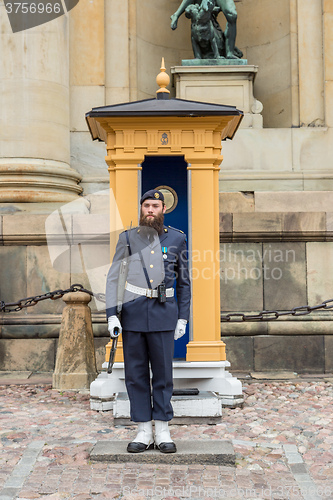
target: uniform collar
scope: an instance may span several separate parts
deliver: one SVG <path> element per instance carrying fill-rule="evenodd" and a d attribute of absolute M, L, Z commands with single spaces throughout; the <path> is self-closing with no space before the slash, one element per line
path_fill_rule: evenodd
<path fill-rule="evenodd" d="M 153 242 L 151 242 L 150 241 L 149 246 L 155 247 L 157 245 L 159 245 L 160 241 L 166 237 L 168 232 L 168 228 L 165 226 L 163 226 L 163 230 L 162 234 L 158 237 L 157 232 L 155 232 L 155 236 Z M 139 225 L 136 232 L 140 238 L 145 244 L 146 246 L 148 241 L 146 236 L 142 234 L 142 229 Z"/>
<path fill-rule="evenodd" d="M 163 231 L 161 235 L 159 237 L 161 243 L 167 236 L 168 234 L 168 228 L 165 226 L 163 226 Z"/>

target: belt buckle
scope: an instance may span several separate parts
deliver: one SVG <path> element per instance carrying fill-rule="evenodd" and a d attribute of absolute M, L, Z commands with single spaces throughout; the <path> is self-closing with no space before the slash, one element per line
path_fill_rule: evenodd
<path fill-rule="evenodd" d="M 152 289 L 148 289 L 150 288 L 146 289 L 146 297 L 151 299 L 152 297 Z"/>

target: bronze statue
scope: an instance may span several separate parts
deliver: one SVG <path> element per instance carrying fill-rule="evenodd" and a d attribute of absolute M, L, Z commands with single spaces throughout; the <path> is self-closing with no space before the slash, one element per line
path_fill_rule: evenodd
<path fill-rule="evenodd" d="M 242 57 L 242 52 L 235 46 L 237 13 L 234 0 L 182 0 L 181 4 L 177 10 L 171 17 L 171 28 L 176 30 L 179 17 L 185 12 L 185 15 L 190 18 L 192 22 L 191 31 L 192 45 L 195 58 L 203 59 L 204 58 L 218 58 L 237 59 Z M 225 32 L 222 31 L 217 20 L 217 14 L 222 11 L 227 21 Z"/>
<path fill-rule="evenodd" d="M 199 5 L 194 3 L 185 8 L 185 16 L 191 19 L 191 38 L 193 51 L 195 59 L 202 59 L 211 58 L 218 59 L 223 57 L 224 41 L 221 30 L 219 31 L 213 23 L 213 16 L 212 16 L 215 5 L 215 0 L 208 0 Z"/>

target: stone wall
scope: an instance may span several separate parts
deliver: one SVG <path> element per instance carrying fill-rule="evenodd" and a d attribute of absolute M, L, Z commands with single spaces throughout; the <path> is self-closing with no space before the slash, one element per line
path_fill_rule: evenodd
<path fill-rule="evenodd" d="M 57 339 L 40 339 L 30 338 L 23 339 L 15 338 L 17 339 L 0 338 L 0 366 L 1 371 L 10 371 L 53 372 L 55 367 L 56 356 L 58 341 Z M 100 370 L 105 360 L 105 346 L 109 341 L 109 337 L 102 337 L 94 339 L 97 369 Z M 58 333 L 60 329 L 60 323 L 57 328 Z"/>
<path fill-rule="evenodd" d="M 263 114 L 265 127 L 274 128 L 290 127 L 292 123 L 292 59 L 294 47 L 292 47 L 294 31 L 292 24 L 292 8 L 293 2 L 289 0 L 281 0 L 277 2 L 273 0 L 261 0 L 254 2 L 249 0 L 236 1 L 238 16 L 238 29 L 237 42 L 249 64 L 259 65 L 260 70 L 255 85 L 255 96 L 263 103 L 264 109 Z M 224 17 L 220 14 L 219 18 Z"/>
<path fill-rule="evenodd" d="M 256 313 L 262 310 L 289 310 L 295 307 L 307 305 L 313 306 L 333 298 L 333 286 L 331 278 L 333 270 L 333 237 L 332 213 L 328 211 L 333 206 L 333 192 L 288 192 L 282 193 L 256 192 L 252 193 L 220 193 L 220 212 L 221 308 L 223 314 L 230 312 Z M 254 371 L 285 370 L 299 372 L 331 372 L 333 368 L 332 360 L 333 338 L 333 312 L 321 310 L 305 316 L 285 316 L 271 322 L 221 322 L 221 334 L 226 343 L 227 357 L 235 370 Z"/>
<path fill-rule="evenodd" d="M 15 215 L 0 215 L 0 258 L 1 262 L 0 273 L 0 296 L 2 301 L 10 303 L 59 289 L 64 290 L 78 282 L 91 291 L 92 285 L 85 272 L 78 272 L 78 254 L 76 250 L 79 242 L 88 263 L 92 251 L 108 262 L 110 254 L 109 241 L 104 238 L 105 227 L 109 222 L 105 214 L 79 214 L 66 216 L 66 226 L 70 228 L 66 247 L 63 240 L 55 241 L 55 245 L 59 244 L 59 248 L 65 250 L 70 248 L 68 265 L 54 266 L 50 256 L 48 242 L 45 230 L 45 222 L 49 214 L 16 213 Z M 31 307 L 25 308 L 20 311 L 0 314 L 0 370 L 50 371 L 54 369 L 57 341 L 59 335 L 62 311 L 65 305 L 61 298 L 56 300 L 44 300 Z M 92 299 L 90 303 L 92 314 L 98 365 L 100 368 L 105 356 L 105 346 L 109 340 L 104 310 L 101 304 Z M 92 243 L 92 234 L 81 234 L 78 241 L 78 225 L 88 228 L 95 228 L 95 241 Z M 86 242 L 89 253 L 84 248 Z M 99 291 L 104 294 L 104 286 Z M 60 235 L 52 234 L 57 239 Z"/>

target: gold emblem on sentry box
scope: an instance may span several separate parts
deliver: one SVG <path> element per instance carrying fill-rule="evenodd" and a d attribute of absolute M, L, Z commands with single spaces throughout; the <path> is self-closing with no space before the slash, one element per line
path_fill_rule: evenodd
<path fill-rule="evenodd" d="M 168 135 L 168 134 L 164 132 L 161 136 L 161 145 L 167 145 L 169 140 Z"/>

